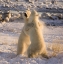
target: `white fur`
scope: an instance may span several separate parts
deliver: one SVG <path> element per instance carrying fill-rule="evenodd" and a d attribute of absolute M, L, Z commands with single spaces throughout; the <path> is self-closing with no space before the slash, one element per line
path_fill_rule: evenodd
<path fill-rule="evenodd" d="M 30 43 L 29 30 L 27 27 L 29 17 L 31 13 L 30 10 L 26 10 L 22 15 L 25 22 L 24 21 L 24 26 L 21 33 L 19 37 L 18 43 L 17 54 L 17 55 L 21 54 L 24 55 L 24 54 L 27 50 L 30 44 Z M 27 17 L 23 14 L 26 13 L 27 15 Z"/>
<path fill-rule="evenodd" d="M 29 32 L 30 36 L 31 44 L 28 49 L 27 54 L 28 52 L 28 57 L 33 57 L 33 58 L 38 56 L 39 55 L 43 55 L 41 56 L 47 57 L 46 45 L 45 44 L 43 36 L 41 26 L 40 28 L 39 15 L 35 10 L 33 11 L 32 11 L 31 15 L 30 15 L 28 27 L 30 28 Z M 30 24 L 30 25 L 29 26 L 29 24 Z"/>

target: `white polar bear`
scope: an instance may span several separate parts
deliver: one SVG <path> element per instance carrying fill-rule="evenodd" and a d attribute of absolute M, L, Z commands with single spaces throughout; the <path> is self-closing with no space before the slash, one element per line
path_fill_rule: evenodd
<path fill-rule="evenodd" d="M 29 30 L 27 28 L 28 20 L 31 13 L 31 11 L 30 10 L 26 10 L 23 14 L 22 12 L 22 16 L 25 22 L 24 21 L 24 26 L 18 40 L 17 55 L 21 54 L 24 55 L 24 54 L 27 50 L 30 44 L 30 38 L 28 32 L 29 34 Z"/>
<path fill-rule="evenodd" d="M 41 26 L 40 28 L 39 15 L 34 9 L 31 13 L 29 20 L 29 25 L 28 23 L 29 31 L 29 32 L 31 43 L 27 51 L 28 57 L 30 57 L 34 58 L 38 56 L 38 55 L 42 55 L 44 57 L 48 58 L 47 53 L 46 47 L 43 36 Z"/>

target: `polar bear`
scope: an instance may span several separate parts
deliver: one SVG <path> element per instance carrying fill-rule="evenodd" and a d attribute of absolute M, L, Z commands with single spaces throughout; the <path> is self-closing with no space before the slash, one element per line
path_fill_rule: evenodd
<path fill-rule="evenodd" d="M 39 15 L 37 11 L 33 10 L 31 13 L 30 17 L 28 22 L 29 32 L 31 43 L 27 51 L 28 57 L 30 57 L 34 58 L 38 56 L 38 55 L 42 55 L 44 57 L 48 58 L 47 53 L 46 47 L 43 36 L 42 31 L 40 26 Z"/>
<path fill-rule="evenodd" d="M 17 55 L 22 54 L 20 55 L 24 55 L 24 54 L 27 50 L 30 44 L 30 38 L 28 32 L 30 31 L 27 29 L 27 25 L 29 17 L 31 13 L 31 11 L 29 9 L 27 10 L 23 13 L 22 12 L 22 16 L 24 20 L 24 26 L 18 40 L 17 53 Z"/>

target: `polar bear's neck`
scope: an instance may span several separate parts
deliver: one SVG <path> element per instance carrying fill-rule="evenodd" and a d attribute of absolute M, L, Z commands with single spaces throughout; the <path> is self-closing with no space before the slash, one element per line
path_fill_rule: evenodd
<path fill-rule="evenodd" d="M 30 19 L 25 19 L 24 23 L 25 21 L 25 24 L 28 24 L 28 20 Z"/>

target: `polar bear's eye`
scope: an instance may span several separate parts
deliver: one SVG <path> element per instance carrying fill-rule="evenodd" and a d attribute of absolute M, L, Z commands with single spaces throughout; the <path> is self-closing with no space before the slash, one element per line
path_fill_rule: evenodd
<path fill-rule="evenodd" d="M 24 13 L 24 16 L 27 17 L 27 15 L 28 14 Z"/>

